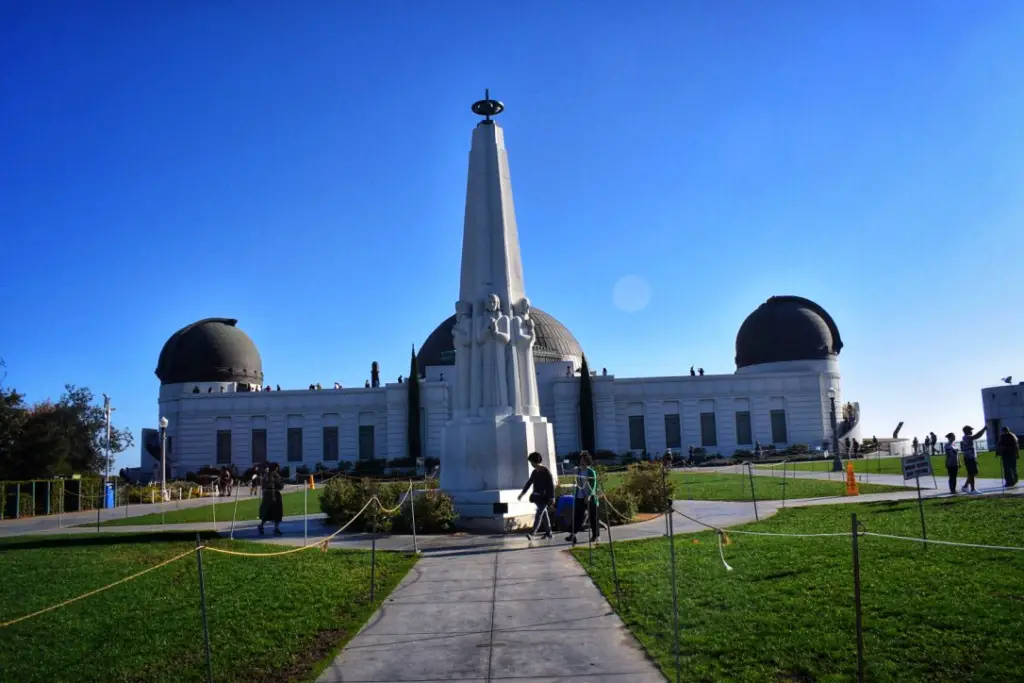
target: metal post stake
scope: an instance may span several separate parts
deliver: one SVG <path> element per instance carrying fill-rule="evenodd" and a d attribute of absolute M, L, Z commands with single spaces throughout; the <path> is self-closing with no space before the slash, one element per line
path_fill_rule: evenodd
<path fill-rule="evenodd" d="M 750 482 L 751 488 L 751 492 L 753 503 L 755 515 L 755 521 L 759 521 L 759 517 L 758 512 L 756 495 L 754 485 L 753 473 L 753 469 L 752 465 L 748 461 L 748 471 Z"/>
<path fill-rule="evenodd" d="M 207 682 L 212 683 L 213 679 L 211 654 L 206 602 L 202 560 L 202 547 L 198 530 L 196 533 L 196 550 L 198 577 L 200 593 L 202 622 L 204 638 L 205 652 L 207 667 Z"/>
<path fill-rule="evenodd" d="M 212 512 L 213 525 L 213 529 L 216 533 L 217 528 L 216 513 L 217 502 L 216 499 L 216 493 L 213 497 L 215 501 L 211 504 Z"/>
<path fill-rule="evenodd" d="M 858 672 L 857 677 L 858 683 L 864 683 L 864 655 L 862 621 L 861 587 L 858 540 L 858 528 L 857 515 L 853 513 L 851 521 L 852 545 L 854 580 L 855 614 L 856 630 L 857 660 Z"/>
<path fill-rule="evenodd" d="M 415 499 L 413 487 L 413 482 L 410 478 L 409 487 L 410 506 L 414 553 L 419 553 L 418 546 L 416 526 L 415 515 Z M 550 526 L 550 519 L 549 521 L 549 528 Z"/>
<path fill-rule="evenodd" d="M 240 487 L 235 487 L 235 492 L 234 501 L 233 512 L 230 530 L 229 536 L 232 541 L 233 539 L 233 530 L 237 513 L 238 497 L 238 488 Z M 179 501 L 180 499 L 180 488 L 179 490 Z"/>
<path fill-rule="evenodd" d="M 308 507 L 308 484 L 306 484 L 303 489 L 304 493 L 304 537 L 304 541 L 303 545 L 306 546 L 308 543 L 308 521 L 307 517 Z"/>
<path fill-rule="evenodd" d="M 666 536 L 671 536 L 672 532 L 672 527 L 669 518 L 671 511 L 671 496 L 668 496 L 668 512 L 666 512 L 665 524 L 666 528 L 665 532 Z M 662 469 L 662 487 L 663 491 L 667 491 L 667 475 L 663 467 Z"/>
<path fill-rule="evenodd" d="M 371 566 L 370 589 L 370 603 L 373 604 L 375 600 L 375 580 L 376 558 L 376 541 L 377 515 L 375 510 L 372 521 L 371 542 Z"/>
<path fill-rule="evenodd" d="M 916 479 L 919 508 L 922 530 L 922 539 L 927 540 L 926 526 L 919 476 Z M 927 547 L 927 543 L 923 543 L 921 548 L 926 549 Z"/>
<path fill-rule="evenodd" d="M 673 516 L 674 516 L 672 502 L 670 499 L 668 509 L 670 554 L 673 610 L 673 637 L 676 678 L 676 683 L 680 683 L 681 679 L 680 660 L 679 631 L 677 585 L 675 553 Z"/>
<path fill-rule="evenodd" d="M 787 461 L 783 461 L 783 480 L 782 484 L 783 504 L 783 508 L 785 508 L 786 502 L 786 489 Z"/>
<path fill-rule="evenodd" d="M 622 607 L 622 602 L 619 582 L 617 574 L 617 570 L 612 532 L 612 526 L 610 514 L 610 506 L 608 505 L 607 498 L 605 498 L 605 515 L 607 527 L 611 564 L 616 595 L 616 605 L 621 613 Z"/>

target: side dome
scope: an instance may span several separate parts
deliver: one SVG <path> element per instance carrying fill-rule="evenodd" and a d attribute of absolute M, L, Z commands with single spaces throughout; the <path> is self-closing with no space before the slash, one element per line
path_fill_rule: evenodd
<path fill-rule="evenodd" d="M 261 355 L 248 335 L 237 327 L 237 319 L 210 318 L 198 321 L 180 329 L 169 338 L 162 348 L 155 373 L 163 385 L 184 383 L 215 382 L 236 382 L 262 384 L 263 379 Z"/>
<path fill-rule="evenodd" d="M 582 359 L 583 351 L 579 343 L 573 335 L 563 324 L 547 313 L 535 307 L 531 307 L 530 316 L 534 320 L 536 339 L 534 350 L 535 362 L 540 363 L 574 360 L 578 364 Z M 456 321 L 456 316 L 452 315 L 443 322 L 430 334 L 421 347 L 417 355 L 417 362 L 422 374 L 427 366 L 453 365 L 455 352 L 452 331 Z"/>
<path fill-rule="evenodd" d="M 794 296 L 773 296 L 748 316 L 739 329 L 736 339 L 736 364 L 738 368 L 761 364 L 789 361 L 835 359 L 843 347 L 839 331 L 833 319 L 821 306 L 805 298 Z"/>

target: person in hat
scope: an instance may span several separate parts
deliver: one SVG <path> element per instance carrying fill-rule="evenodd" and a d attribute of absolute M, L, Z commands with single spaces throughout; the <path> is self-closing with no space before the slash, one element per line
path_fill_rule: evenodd
<path fill-rule="evenodd" d="M 533 469 L 529 478 L 518 497 L 519 501 L 532 486 L 532 492 L 529 499 L 536 507 L 535 519 L 532 532 L 527 534 L 527 540 L 532 540 L 533 536 L 538 532 L 542 521 L 547 521 L 547 530 L 542 538 L 548 539 L 552 538 L 552 527 L 548 509 L 554 503 L 555 493 L 555 485 L 554 478 L 551 472 L 543 463 L 543 456 L 537 452 L 531 452 L 528 457 L 528 461 Z"/>
<path fill-rule="evenodd" d="M 1017 461 L 1019 457 L 1019 443 L 1017 437 L 1010 431 L 1008 427 L 1003 426 L 996 447 L 996 454 L 1001 457 L 1003 468 L 1005 486 L 1010 487 L 1015 486 L 1018 481 L 1017 470 Z"/>
<path fill-rule="evenodd" d="M 949 487 L 951 495 L 957 492 L 956 486 L 959 467 L 959 456 L 955 444 L 956 435 L 952 432 L 946 435 L 947 442 L 944 446 L 945 456 L 945 464 L 949 479 Z"/>
<path fill-rule="evenodd" d="M 975 435 L 971 426 L 968 425 L 963 427 L 963 437 L 961 440 L 961 451 L 967 473 L 967 478 L 965 483 L 961 488 L 961 492 L 977 493 L 975 486 L 975 478 L 978 473 L 977 455 L 975 445 L 975 441 L 979 439 L 985 434 L 988 426 L 984 427 Z"/>

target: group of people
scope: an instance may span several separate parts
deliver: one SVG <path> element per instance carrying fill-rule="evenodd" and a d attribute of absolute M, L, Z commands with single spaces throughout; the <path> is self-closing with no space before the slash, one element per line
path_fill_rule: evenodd
<path fill-rule="evenodd" d="M 566 504 L 571 507 L 570 532 L 565 540 L 573 544 L 577 543 L 577 535 L 584 527 L 585 522 L 589 522 L 591 542 L 598 542 L 600 535 L 598 477 L 592 458 L 587 451 L 581 451 L 574 479 L 573 491 Z M 555 475 L 543 463 L 543 457 L 539 452 L 529 453 L 528 460 L 532 468 L 531 474 L 518 497 L 519 501 L 532 488 L 529 500 L 536 508 L 533 529 L 526 537 L 530 541 L 540 531 L 542 523 L 546 522 L 546 530 L 543 535 L 544 540 L 552 538 L 553 532 L 550 515 L 551 508 L 555 505 L 556 487 Z M 563 507 L 560 500 L 559 507 Z"/>
<path fill-rule="evenodd" d="M 946 435 L 945 454 L 945 463 L 949 479 L 949 489 L 951 494 L 957 493 L 957 480 L 961 459 L 966 470 L 966 480 L 959 490 L 964 493 L 977 494 L 975 480 L 979 470 L 975 442 L 985 434 L 987 426 L 975 434 L 971 426 L 964 426 L 959 454 L 955 445 L 956 435 L 952 431 Z M 1019 443 L 1017 437 L 1007 427 L 1003 427 L 996 444 L 996 454 L 1002 461 L 1004 483 L 1007 488 L 1018 484 L 1017 463 L 1019 456 Z"/>
<path fill-rule="evenodd" d="M 921 443 L 915 436 L 912 442 L 912 451 L 914 455 L 922 454 L 937 455 L 938 436 L 932 431 Z M 986 430 L 983 429 L 979 436 Z"/>

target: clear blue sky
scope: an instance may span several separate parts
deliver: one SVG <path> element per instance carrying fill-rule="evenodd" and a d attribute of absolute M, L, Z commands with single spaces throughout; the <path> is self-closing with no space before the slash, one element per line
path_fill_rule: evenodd
<path fill-rule="evenodd" d="M 0 350 L 10 369 L 6 382 L 37 400 L 58 396 L 65 381 L 114 396 L 117 423 L 138 429 L 156 424 L 158 382 L 153 373 L 161 345 L 178 327 L 207 316 L 236 317 L 261 350 L 267 382 L 293 388 L 316 382 L 361 385 L 376 359 L 387 381 L 407 372 L 409 351 L 452 311 L 457 292 L 467 155 L 473 124 L 469 106 L 487 87 L 502 101 L 529 296 L 573 330 L 594 366 L 623 377 L 684 374 L 693 363 L 717 374 L 734 371 L 734 335 L 745 316 L 772 294 L 797 294 L 816 300 L 834 315 L 847 345 L 840 356 L 846 399 L 861 401 L 867 431 L 886 435 L 903 419 L 907 436 L 982 422 L 979 389 L 1010 373 L 1021 378 L 1021 249 L 1024 245 L 1023 2 L 573 2 L 6 2 L 0 18 Z M 651 286 L 650 304 L 639 312 L 622 312 L 612 301 L 616 281 L 633 274 Z M 138 462 L 138 447 L 121 457 L 121 465 Z"/>

